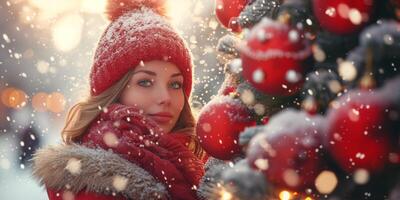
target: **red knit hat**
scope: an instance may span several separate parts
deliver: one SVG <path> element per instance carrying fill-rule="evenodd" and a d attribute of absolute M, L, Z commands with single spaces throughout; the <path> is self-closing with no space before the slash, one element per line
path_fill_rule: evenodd
<path fill-rule="evenodd" d="M 165 14 L 165 0 L 108 0 L 107 10 L 107 14 L 111 22 L 101 37 L 96 50 L 93 64 L 90 75 L 90 87 L 92 96 L 98 95 L 120 80 L 128 71 L 133 69 L 143 61 L 161 60 L 173 63 L 179 68 L 184 78 L 183 88 L 186 95 L 190 96 L 192 85 L 192 62 L 190 52 L 182 38 L 178 35 L 174 28 L 168 23 Z"/>

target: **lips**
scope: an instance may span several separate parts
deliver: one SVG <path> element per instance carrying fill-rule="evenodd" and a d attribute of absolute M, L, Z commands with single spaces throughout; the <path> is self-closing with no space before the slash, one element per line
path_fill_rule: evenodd
<path fill-rule="evenodd" d="M 172 114 L 165 112 L 159 112 L 161 113 L 149 114 L 150 118 L 151 118 L 157 122 L 160 123 L 166 123 L 170 121 L 171 121 L 172 117 L 173 117 Z"/>

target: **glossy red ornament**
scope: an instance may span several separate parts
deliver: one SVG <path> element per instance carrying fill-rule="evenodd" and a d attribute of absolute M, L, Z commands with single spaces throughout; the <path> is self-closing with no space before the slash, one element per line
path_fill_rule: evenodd
<path fill-rule="evenodd" d="M 229 26 L 228 26 L 231 31 L 235 33 L 239 33 L 242 32 L 242 29 L 238 21 L 238 17 L 233 17 L 235 18 L 231 18 L 231 20 L 229 22 Z"/>
<path fill-rule="evenodd" d="M 395 135 L 394 122 L 390 117 L 393 108 L 385 101 L 385 97 L 381 95 L 376 91 L 370 92 L 368 91 L 354 90 L 336 101 L 334 106 L 328 113 L 328 133 L 326 142 L 330 153 L 340 166 L 348 172 L 353 172 L 358 169 L 362 168 L 372 172 L 378 172 L 382 170 L 389 161 L 389 154 L 395 152 L 395 147 L 391 138 Z"/>
<path fill-rule="evenodd" d="M 247 4 L 249 0 L 216 0 L 216 8 L 215 10 L 216 16 L 219 22 L 225 27 L 232 30 L 234 32 L 239 32 L 242 30 L 241 29 L 236 20 L 236 19 L 240 14 Z"/>
<path fill-rule="evenodd" d="M 290 189 L 298 191 L 313 187 L 316 178 L 323 169 L 324 165 L 323 159 L 321 155 L 324 130 L 324 118 L 318 115 L 312 116 L 302 111 L 297 111 L 290 109 L 281 112 L 273 116 L 265 127 L 264 131 L 255 136 L 251 141 L 247 153 L 247 160 L 252 167 L 263 172 L 267 180 L 277 187 L 283 189 Z"/>
<path fill-rule="evenodd" d="M 209 155 L 222 160 L 229 160 L 233 158 L 241 152 L 238 139 L 239 139 L 239 135 L 246 127 L 253 126 L 255 124 L 251 117 L 247 108 L 237 99 L 233 99 L 227 96 L 215 98 L 206 105 L 203 108 L 199 116 L 196 128 L 196 133 L 202 147 Z"/>
<path fill-rule="evenodd" d="M 236 92 L 237 88 L 234 86 L 228 86 L 224 88 L 222 92 L 223 93 L 221 94 L 226 96 L 231 94 L 232 93 Z"/>
<path fill-rule="evenodd" d="M 340 34 L 349 34 L 359 30 L 368 22 L 372 15 L 373 9 L 374 0 L 313 0 L 313 6 L 314 14 L 319 22 L 321 27 L 333 33 Z"/>
<path fill-rule="evenodd" d="M 252 29 L 245 43 L 239 46 L 242 60 L 244 78 L 248 80 L 253 86 L 266 94 L 280 96 L 289 96 L 298 92 L 303 87 L 305 67 L 303 63 L 311 54 L 311 49 L 308 41 L 304 38 L 304 34 L 300 30 L 290 27 L 286 24 L 279 23 L 265 18 Z"/>

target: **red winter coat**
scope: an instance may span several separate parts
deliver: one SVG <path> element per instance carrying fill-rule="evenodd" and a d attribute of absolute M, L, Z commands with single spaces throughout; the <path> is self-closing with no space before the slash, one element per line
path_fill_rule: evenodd
<path fill-rule="evenodd" d="M 204 173 L 203 164 L 185 145 L 191 141 L 191 136 L 178 133 L 172 133 L 164 134 L 154 121 L 147 119 L 135 108 L 119 104 L 112 104 L 93 121 L 88 130 L 76 145 L 61 145 L 61 147 L 51 147 L 39 151 L 34 160 L 34 175 L 40 179 L 42 183 L 46 185 L 50 200 L 63 200 L 62 195 L 74 195 L 74 200 L 82 200 L 99 199 L 103 200 L 130 199 L 178 199 L 192 200 L 197 199 L 194 188 L 198 186 L 200 180 Z"/>

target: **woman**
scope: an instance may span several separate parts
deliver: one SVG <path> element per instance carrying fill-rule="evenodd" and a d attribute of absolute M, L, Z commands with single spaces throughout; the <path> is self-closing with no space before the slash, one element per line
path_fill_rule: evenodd
<path fill-rule="evenodd" d="M 62 134 L 64 144 L 39 150 L 34 159 L 34 174 L 47 189 L 50 200 L 63 199 L 85 200 L 90 199 L 196 199 L 195 191 L 203 174 L 202 152 L 194 133 L 195 122 L 188 102 L 192 86 L 192 65 L 190 52 L 181 38 L 163 17 L 164 9 L 164 2 L 159 0 L 144 0 L 128 1 L 117 0 L 108 2 L 107 13 L 112 21 L 102 36 L 98 45 L 90 75 L 90 95 L 88 99 L 73 106 L 69 112 Z"/>

